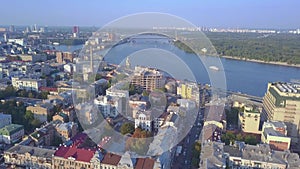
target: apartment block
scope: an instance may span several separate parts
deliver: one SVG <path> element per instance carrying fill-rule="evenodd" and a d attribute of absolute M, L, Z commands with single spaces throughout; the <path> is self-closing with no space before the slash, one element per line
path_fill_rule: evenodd
<path fill-rule="evenodd" d="M 239 113 L 238 118 L 238 125 L 242 132 L 249 133 L 260 134 L 259 128 L 260 120 L 260 112 L 258 109 L 254 108 L 251 106 L 244 106 L 244 111 Z"/>
<path fill-rule="evenodd" d="M 299 143 L 299 139 L 300 129 L 299 127 L 300 123 L 300 85 L 288 83 L 277 82 L 275 83 L 268 83 L 267 91 L 263 99 L 263 114 L 265 119 L 271 121 L 281 121 L 285 123 L 287 127 L 287 136 L 292 138 L 292 143 Z"/>

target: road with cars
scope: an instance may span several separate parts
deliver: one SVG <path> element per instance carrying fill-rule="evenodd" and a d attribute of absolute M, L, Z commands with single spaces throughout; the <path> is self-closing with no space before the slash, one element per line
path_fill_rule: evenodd
<path fill-rule="evenodd" d="M 192 153 L 193 147 L 195 142 L 199 140 L 199 139 L 203 124 L 204 108 L 201 108 L 199 111 L 195 120 L 195 122 L 187 136 L 176 146 L 182 146 L 182 152 L 178 155 L 179 156 L 175 155 L 175 159 L 173 161 L 172 168 L 177 169 L 182 168 L 186 169 L 190 169 L 197 168 L 192 165 Z"/>

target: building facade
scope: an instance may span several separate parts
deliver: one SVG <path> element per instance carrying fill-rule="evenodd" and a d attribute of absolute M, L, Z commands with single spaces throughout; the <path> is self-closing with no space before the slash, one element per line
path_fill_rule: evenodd
<path fill-rule="evenodd" d="M 13 88 L 14 86 L 17 90 L 22 89 L 29 91 L 39 91 L 40 86 L 41 87 L 45 87 L 46 85 L 46 80 L 44 79 L 38 79 L 24 78 L 12 77 L 12 82 Z"/>
<path fill-rule="evenodd" d="M 238 125 L 241 130 L 242 131 L 246 133 L 251 133 L 258 134 L 260 133 L 259 129 L 260 119 L 260 114 L 259 110 L 252 108 L 254 107 L 249 106 L 245 106 L 244 109 L 244 111 L 239 113 L 238 120 Z"/>
<path fill-rule="evenodd" d="M 15 166 L 23 168 L 31 168 L 48 169 L 52 169 L 52 155 L 54 154 L 55 150 L 47 149 L 36 147 L 26 146 L 20 145 L 16 145 L 4 152 L 4 158 L 5 164 L 15 165 Z"/>
<path fill-rule="evenodd" d="M 291 138 L 289 137 L 287 137 L 287 129 L 286 125 L 282 122 L 274 121 L 270 121 L 272 122 L 264 122 L 262 129 L 261 140 L 264 144 L 265 143 L 269 144 L 272 149 L 276 150 L 280 150 L 282 151 L 287 150 L 290 148 Z"/>
<path fill-rule="evenodd" d="M 44 122 L 48 120 L 47 118 L 51 115 L 51 108 L 46 106 L 41 105 L 38 105 L 34 106 L 29 106 L 25 109 L 28 111 L 30 111 L 34 114 L 34 118 L 39 120 L 40 122 Z"/>
<path fill-rule="evenodd" d="M 149 68 L 147 68 L 136 66 L 135 69 L 133 77 L 131 80 L 131 84 L 135 86 L 144 90 L 151 91 L 152 91 L 155 89 L 164 88 L 164 87 L 166 80 L 162 73 L 158 70 Z"/>
<path fill-rule="evenodd" d="M 135 128 L 141 127 L 143 129 L 147 131 L 152 131 L 152 121 L 151 112 L 149 111 L 140 111 L 136 113 L 135 120 Z"/>
<path fill-rule="evenodd" d="M 294 169 L 299 168 L 300 164 L 300 160 L 298 154 L 289 152 L 290 151 L 275 151 L 271 149 L 269 145 L 265 144 L 253 145 L 248 145 L 242 142 L 236 142 L 235 145 L 229 146 L 224 146 L 224 150 L 223 150 L 226 157 L 228 166 L 233 169 L 248 168 L 256 168 L 285 169 L 290 168 Z"/>
<path fill-rule="evenodd" d="M 299 143 L 299 136 L 300 132 L 299 128 L 300 120 L 300 86 L 295 84 L 276 82 L 278 83 L 269 83 L 267 91 L 263 99 L 263 112 L 265 120 L 274 121 L 281 121 L 286 124 L 288 133 L 286 134 L 292 139 L 292 143 Z"/>
<path fill-rule="evenodd" d="M 7 144 L 11 144 L 16 142 L 20 140 L 21 140 L 24 135 L 24 127 L 21 125 L 14 124 L 10 124 L 0 129 L 0 142 Z"/>

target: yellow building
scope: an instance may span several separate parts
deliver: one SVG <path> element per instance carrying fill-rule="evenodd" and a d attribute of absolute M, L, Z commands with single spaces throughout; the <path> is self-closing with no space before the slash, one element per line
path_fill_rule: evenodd
<path fill-rule="evenodd" d="M 287 131 L 288 131 L 287 135 L 292 138 L 292 143 L 299 143 L 299 136 L 300 132 L 299 128 L 300 120 L 300 85 L 284 83 L 276 82 L 278 83 L 269 83 L 267 91 L 263 99 L 263 110 L 264 118 L 271 121 L 281 121 L 285 123 L 287 127 Z"/>
<path fill-rule="evenodd" d="M 239 113 L 238 122 L 239 128 L 244 132 L 249 133 L 260 134 L 259 130 L 260 116 L 260 112 L 252 107 L 250 106 L 245 106 L 244 109 L 244 111 Z"/>
<path fill-rule="evenodd" d="M 198 104 L 200 100 L 200 91 L 198 85 L 195 83 L 191 83 L 185 82 L 187 83 L 181 83 L 177 88 L 177 95 L 180 95 L 182 98 L 187 99 L 191 99 L 196 101 L 197 103 Z"/>

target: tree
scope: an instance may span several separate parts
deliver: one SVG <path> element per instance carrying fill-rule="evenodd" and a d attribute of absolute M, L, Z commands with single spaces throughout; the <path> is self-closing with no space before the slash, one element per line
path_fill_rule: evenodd
<path fill-rule="evenodd" d="M 143 90 L 142 95 L 145 96 L 149 96 L 149 92 L 145 90 Z"/>
<path fill-rule="evenodd" d="M 96 74 L 95 79 L 95 81 L 97 81 L 103 78 L 104 77 L 100 74 Z"/>
<path fill-rule="evenodd" d="M 247 135 L 246 137 L 245 135 L 245 140 L 244 140 L 246 144 L 255 145 L 258 143 L 258 142 L 255 136 L 251 135 Z"/>
<path fill-rule="evenodd" d="M 147 150 L 148 152 L 149 145 L 152 141 L 153 138 L 151 138 L 151 133 L 147 131 L 144 131 L 140 128 L 136 128 L 131 138 L 128 138 L 127 142 L 126 140 L 126 149 L 132 151 L 133 151 L 141 155 L 146 155 Z"/>
<path fill-rule="evenodd" d="M 129 133 L 132 134 L 135 130 L 134 124 L 130 123 L 124 123 L 121 127 L 120 131 L 122 135 L 123 134 L 124 135 Z"/>
<path fill-rule="evenodd" d="M 239 134 L 236 135 L 236 140 L 239 141 L 243 141 L 244 139 L 243 135 L 239 133 Z"/>
<path fill-rule="evenodd" d="M 193 146 L 192 155 L 193 155 L 192 158 L 192 165 L 198 168 L 201 150 L 201 143 L 199 142 L 195 142 Z"/>
<path fill-rule="evenodd" d="M 25 113 L 24 117 L 26 121 L 32 121 L 34 118 L 34 114 L 31 112 L 33 111 L 27 110 Z"/>
<path fill-rule="evenodd" d="M 34 92 L 29 92 L 28 95 L 29 98 L 34 98 L 35 97 L 33 93 Z"/>
<path fill-rule="evenodd" d="M 46 91 L 42 91 L 39 95 L 39 98 L 42 99 L 47 99 L 49 94 L 50 93 Z"/>
<path fill-rule="evenodd" d="M 39 127 L 41 124 L 41 122 L 37 119 L 33 119 L 31 122 L 32 127 L 35 128 Z"/>

